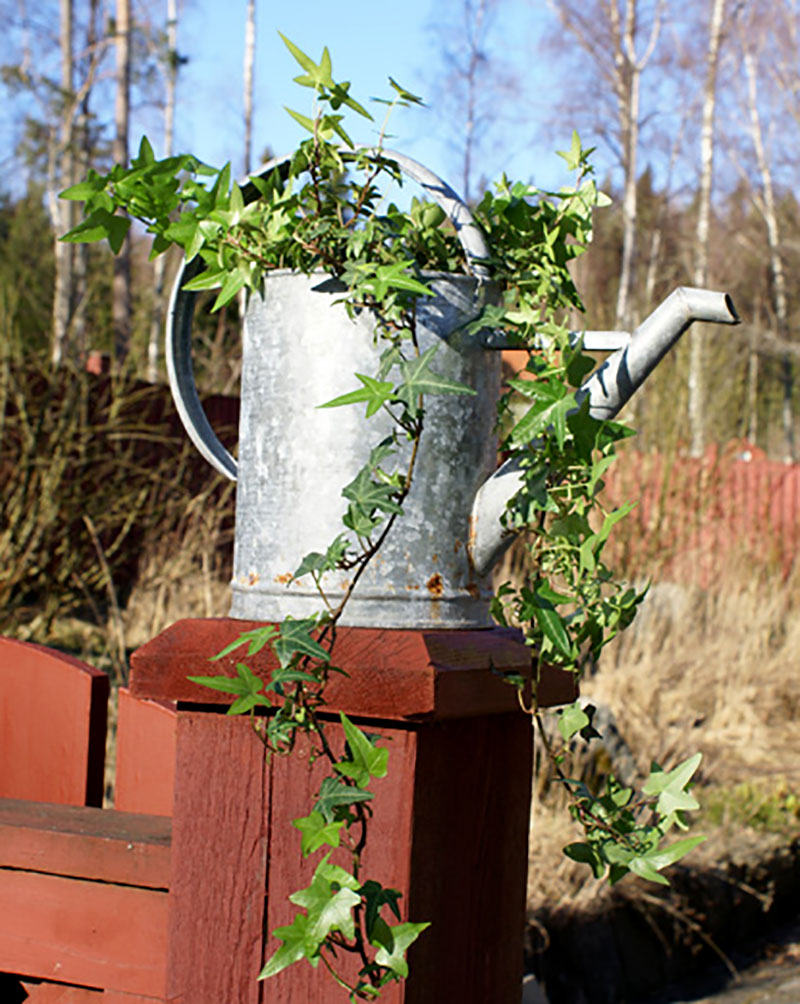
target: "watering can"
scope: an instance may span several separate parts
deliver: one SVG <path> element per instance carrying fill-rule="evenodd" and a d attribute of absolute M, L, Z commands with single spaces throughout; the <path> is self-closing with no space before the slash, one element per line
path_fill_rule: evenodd
<path fill-rule="evenodd" d="M 250 295 L 244 319 L 238 463 L 212 430 L 198 398 L 191 363 L 191 329 L 195 295 L 181 288 L 199 269 L 197 260 L 182 267 L 173 288 L 167 325 L 166 358 L 172 392 L 184 426 L 199 451 L 216 470 L 237 482 L 231 617 L 269 622 L 313 616 L 323 603 L 310 577 L 292 578 L 304 555 L 323 551 L 343 529 L 341 518 L 348 505 L 341 493 L 367 462 L 372 448 L 394 430 L 392 418 L 379 412 L 367 420 L 360 405 L 321 411 L 319 406 L 355 388 L 355 373 L 375 372 L 374 320 L 364 312 L 351 320 L 339 302 L 344 287 L 322 272 L 310 275 L 278 270 L 268 275 L 262 295 Z M 382 151 L 439 203 L 457 230 L 471 275 L 425 274 L 433 295 L 419 301 L 416 329 L 421 352 L 436 344 L 435 371 L 474 389 L 477 395 L 435 395 L 426 399 L 425 425 L 416 459 L 413 482 L 399 518 L 353 589 L 339 623 L 354 626 L 393 628 L 472 628 L 489 626 L 490 572 L 513 538 L 500 519 L 522 482 L 519 469 L 512 460 L 497 469 L 496 406 L 501 390 L 501 348 L 510 347 L 498 331 L 465 334 L 462 327 L 477 316 L 491 291 L 486 243 L 469 210 L 448 185 L 417 162 L 396 152 Z M 613 418 L 693 320 L 735 324 L 739 318 L 727 294 L 679 287 L 630 336 L 617 332 L 586 332 L 583 344 L 588 350 L 616 350 L 578 392 L 596 418 Z M 334 607 L 351 586 L 347 570 L 326 573 L 321 583 Z M 261 170 L 264 175 L 281 162 L 275 160 Z"/>

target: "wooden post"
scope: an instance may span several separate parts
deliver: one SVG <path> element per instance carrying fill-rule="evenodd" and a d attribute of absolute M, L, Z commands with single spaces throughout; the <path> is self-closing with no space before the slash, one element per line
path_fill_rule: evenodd
<path fill-rule="evenodd" d="M 339 628 L 335 663 L 350 675 L 332 677 L 327 696 L 331 716 L 341 710 L 384 738 L 390 752 L 388 777 L 376 783 L 364 873 L 401 890 L 403 918 L 433 923 L 410 951 L 410 980 L 383 993 L 384 1004 L 487 1004 L 518 1004 L 520 998 L 532 755 L 532 723 L 519 709 L 516 693 L 491 670 L 527 671 L 531 655 L 516 633 L 503 630 L 428 631 Z M 227 696 L 189 683 L 187 676 L 234 671 L 240 651 L 210 666 L 207 659 L 256 624 L 229 619 L 196 619 L 176 623 L 133 655 L 131 691 L 137 697 L 179 701 L 170 901 L 167 1000 L 187 1004 L 219 1004 L 220 1000 L 264 1004 L 340 1004 L 346 997 L 325 972 L 300 963 L 262 985 L 254 981 L 262 962 L 279 945 L 268 932 L 292 919 L 288 893 L 306 885 L 317 860 L 302 861 L 299 836 L 290 821 L 309 812 L 324 768 L 320 762 L 310 766 L 302 743 L 290 758 L 268 758 L 246 720 L 223 716 Z M 575 699 L 573 677 L 547 669 L 540 687 L 540 704 L 557 704 Z M 265 678 L 275 665 L 267 648 L 246 662 Z M 335 722 L 330 726 L 334 742 L 343 742 Z"/>

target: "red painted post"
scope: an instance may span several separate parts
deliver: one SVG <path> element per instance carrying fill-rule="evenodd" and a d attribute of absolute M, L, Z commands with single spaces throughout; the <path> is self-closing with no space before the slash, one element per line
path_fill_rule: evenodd
<path fill-rule="evenodd" d="M 0 797 L 26 799 L 64 804 L 97 806 L 102 805 L 108 687 L 108 676 L 75 658 L 45 647 L 8 638 L 0 638 Z"/>
<path fill-rule="evenodd" d="M 118 694 L 117 740 L 114 808 L 127 812 L 171 816 L 173 809 L 175 753 L 176 743 L 176 710 L 173 703 L 138 700 L 132 696 L 127 688 L 120 688 Z"/>
<path fill-rule="evenodd" d="M 384 735 L 390 752 L 389 777 L 375 784 L 374 814 L 363 872 L 403 891 L 403 912 L 411 919 L 433 922 L 410 952 L 411 978 L 384 996 L 386 1004 L 487 1004 L 519 1004 L 532 758 L 530 721 L 518 708 L 516 692 L 491 671 L 529 668 L 531 654 L 513 631 L 428 631 L 339 628 L 335 663 L 350 675 L 333 677 L 327 696 L 331 714 L 342 710 Z M 308 813 L 320 778 L 302 754 L 268 760 L 246 720 L 223 716 L 226 696 L 189 683 L 187 675 L 209 675 L 208 658 L 255 624 L 227 619 L 179 621 L 132 656 L 132 695 L 179 702 L 169 929 L 167 998 L 177 1004 L 219 1004 L 222 1000 L 261 1004 L 341 1004 L 343 993 L 322 970 L 298 964 L 262 986 L 254 981 L 261 964 L 276 946 L 267 933 L 291 918 L 287 894 L 306 885 L 315 862 L 302 862 L 293 818 Z M 561 703 L 575 698 L 572 677 L 544 668 L 540 702 Z M 273 663 L 267 648 L 248 661 L 254 671 L 267 676 Z M 241 653 L 235 652 L 212 670 L 233 672 Z"/>

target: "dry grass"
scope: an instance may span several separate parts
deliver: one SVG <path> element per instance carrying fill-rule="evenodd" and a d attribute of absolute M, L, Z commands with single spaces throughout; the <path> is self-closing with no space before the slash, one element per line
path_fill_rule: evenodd
<path fill-rule="evenodd" d="M 732 561 L 727 573 L 709 590 L 666 583 L 655 583 L 635 625 L 608 648 L 596 673 L 582 683 L 582 694 L 613 709 L 619 729 L 632 750 L 640 773 L 645 777 L 652 758 L 668 768 L 698 750 L 704 753 L 697 793 L 702 804 L 743 795 L 756 802 L 760 791 L 765 804 L 781 797 L 791 808 L 800 791 L 800 581 L 762 578 Z M 607 888 L 561 853 L 563 845 L 580 837 L 552 789 L 533 805 L 530 843 L 529 910 L 565 902 L 576 908 L 599 904 Z M 716 827 L 702 811 L 697 814 L 696 829 L 710 835 L 707 843 L 688 860 L 695 863 L 718 861 L 725 856 L 730 823 L 740 840 L 743 815 L 715 812 Z M 793 809 L 781 817 L 795 820 L 794 832 L 800 831 L 800 818 Z"/>
<path fill-rule="evenodd" d="M 227 614 L 230 603 L 228 584 L 232 549 L 229 498 L 234 489 L 231 484 L 224 487 L 221 497 L 197 496 L 188 508 L 178 530 L 163 538 L 150 539 L 140 560 L 137 578 L 122 616 L 126 646 L 130 649 L 138 647 L 181 618 L 223 616 Z"/>

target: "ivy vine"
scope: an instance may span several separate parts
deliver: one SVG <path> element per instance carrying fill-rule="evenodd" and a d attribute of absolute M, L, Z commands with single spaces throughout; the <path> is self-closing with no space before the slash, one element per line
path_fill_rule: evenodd
<path fill-rule="evenodd" d="M 298 910 L 292 923 L 273 932 L 282 943 L 259 974 L 264 979 L 301 960 L 324 965 L 353 1001 L 376 999 L 387 984 L 408 976 L 406 951 L 428 924 L 401 920 L 400 893 L 362 874 L 374 782 L 386 776 L 389 751 L 342 714 L 339 718 L 346 742 L 342 756 L 333 751 L 323 718 L 326 682 L 335 671 L 336 626 L 358 581 L 399 518 L 413 481 L 418 446 L 424 433 L 426 400 L 432 395 L 475 393 L 436 372 L 436 347 L 421 352 L 417 338 L 417 304 L 431 293 L 425 273 L 470 271 L 456 234 L 439 205 L 414 197 L 406 210 L 384 199 L 384 182 L 403 183 L 399 167 L 383 149 L 392 110 L 422 101 L 393 80 L 376 143 L 368 149 L 355 147 L 344 122 L 346 112 L 372 122 L 372 115 L 350 93 L 350 84 L 335 80 L 327 47 L 317 63 L 284 37 L 302 72 L 295 81 L 313 92 L 311 115 L 288 111 L 308 135 L 284 165 L 249 179 L 247 190 L 231 179 L 230 165 L 215 171 L 188 154 L 157 161 L 145 137 L 130 167 L 115 164 L 106 175 L 95 171 L 62 195 L 85 202 L 85 219 L 62 239 L 72 241 L 107 240 L 116 253 L 134 219 L 153 235 L 151 258 L 176 245 L 203 267 L 184 289 L 217 289 L 216 310 L 245 289 L 259 295 L 270 272 L 281 268 L 307 273 L 323 268 L 343 283 L 342 309 L 375 318 L 376 371 L 354 374 L 354 389 L 323 406 L 364 408 L 367 419 L 380 411 L 392 416 L 393 433 L 374 445 L 367 463 L 343 490 L 342 530 L 324 551 L 303 555 L 292 578 L 311 580 L 321 596 L 318 615 L 267 625 L 245 633 L 214 658 L 242 650 L 244 660 L 270 645 L 278 665 L 266 682 L 240 661 L 235 675 L 191 677 L 195 682 L 233 696 L 228 714 L 247 714 L 270 754 L 288 755 L 302 734 L 329 768 L 308 815 L 294 820 L 304 857 L 319 857 L 311 883 L 289 897 Z M 566 326 L 567 313 L 584 309 L 568 268 L 591 242 L 593 210 L 609 201 L 596 187 L 588 151 L 574 133 L 570 149 L 561 154 L 576 177 L 574 185 L 549 193 L 503 177 L 472 210 L 491 251 L 486 265 L 499 292 L 469 327 L 497 329 L 530 354 L 526 370 L 510 381 L 499 408 L 500 449 L 519 463 L 523 484 L 502 518 L 509 531 L 525 530 L 530 577 L 498 587 L 491 609 L 497 623 L 521 627 L 532 652 L 533 675 L 544 662 L 576 672 L 632 620 L 644 594 L 618 581 L 602 558 L 612 528 L 631 508 L 604 510 L 600 492 L 617 443 L 630 433 L 622 424 L 593 419 L 580 387 L 595 364 Z M 662 882 L 661 870 L 687 853 L 701 838 L 686 838 L 664 848 L 663 839 L 697 803 L 688 790 L 699 756 L 666 773 L 655 766 L 640 794 L 612 779 L 600 794 L 562 773 L 566 755 L 541 732 L 554 768 L 570 795 L 570 809 L 586 836 L 564 850 L 613 882 L 629 872 Z M 559 727 L 564 743 L 594 734 L 590 714 L 577 703 L 560 711 Z M 324 591 L 325 572 L 347 569 L 349 589 L 336 601 Z M 358 959 L 358 978 L 348 983 L 337 961 L 348 954 Z M 334 852 L 346 852 L 349 868 L 331 861 Z M 539 715 L 534 684 L 532 713 Z"/>

